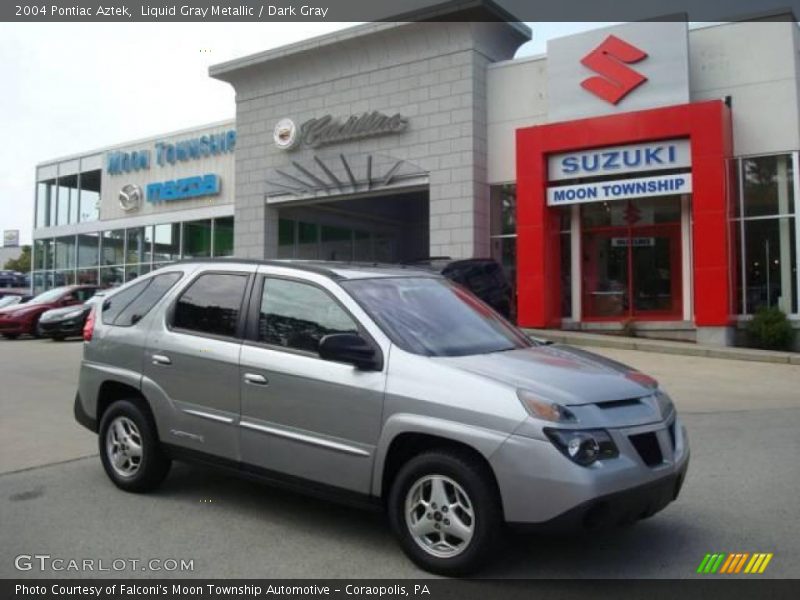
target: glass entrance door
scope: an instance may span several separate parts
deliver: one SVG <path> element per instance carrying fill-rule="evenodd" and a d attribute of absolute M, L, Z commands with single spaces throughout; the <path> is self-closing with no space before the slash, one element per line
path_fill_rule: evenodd
<path fill-rule="evenodd" d="M 606 207 L 605 215 L 599 212 L 598 207 L 590 207 L 583 219 L 582 244 L 582 299 L 583 315 L 586 320 L 663 319 L 682 319 L 682 288 L 680 203 L 675 210 L 663 210 L 651 200 L 641 205 L 634 201 L 614 207 Z M 628 221 L 624 224 L 617 224 L 618 220 Z"/>

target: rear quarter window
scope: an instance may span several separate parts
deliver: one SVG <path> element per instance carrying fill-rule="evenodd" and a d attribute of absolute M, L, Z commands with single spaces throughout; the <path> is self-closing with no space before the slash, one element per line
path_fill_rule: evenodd
<path fill-rule="evenodd" d="M 135 324 L 144 317 L 177 282 L 182 276 L 182 272 L 170 272 L 151 277 L 145 280 L 136 283 L 130 287 L 114 295 L 103 303 L 102 320 L 104 324 L 119 326 L 130 326 Z"/>

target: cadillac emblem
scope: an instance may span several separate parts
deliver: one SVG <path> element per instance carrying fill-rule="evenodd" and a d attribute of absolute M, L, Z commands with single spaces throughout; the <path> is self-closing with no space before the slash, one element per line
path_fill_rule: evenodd
<path fill-rule="evenodd" d="M 288 150 L 295 148 L 299 141 L 298 129 L 292 119 L 285 118 L 278 121 L 274 129 L 273 138 L 275 144 L 279 149 Z"/>

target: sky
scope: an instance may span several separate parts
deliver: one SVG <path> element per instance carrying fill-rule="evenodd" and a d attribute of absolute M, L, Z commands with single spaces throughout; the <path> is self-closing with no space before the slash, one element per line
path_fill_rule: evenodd
<path fill-rule="evenodd" d="M 228 84 L 208 77 L 208 66 L 348 27 L 354 24 L 317 22 L 313 23 L 0 23 L 0 79 L 3 83 L 0 104 L 0 230 L 19 229 L 21 244 L 30 243 L 33 220 L 36 163 L 137 139 L 235 117 L 234 91 Z M 534 38 L 518 50 L 517 57 L 544 53 L 548 39 L 607 25 L 602 23 L 530 23 Z"/>

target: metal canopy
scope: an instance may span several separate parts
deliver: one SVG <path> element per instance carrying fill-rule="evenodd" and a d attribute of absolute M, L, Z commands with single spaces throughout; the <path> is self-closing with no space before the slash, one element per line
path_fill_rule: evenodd
<path fill-rule="evenodd" d="M 427 183 L 428 172 L 405 160 L 386 155 L 370 153 L 350 155 L 340 154 L 322 156 L 314 155 L 310 157 L 293 159 L 287 166 L 271 169 L 267 176 L 267 203 L 293 202 L 299 200 L 318 199 L 341 195 L 347 195 L 374 192 Z"/>

